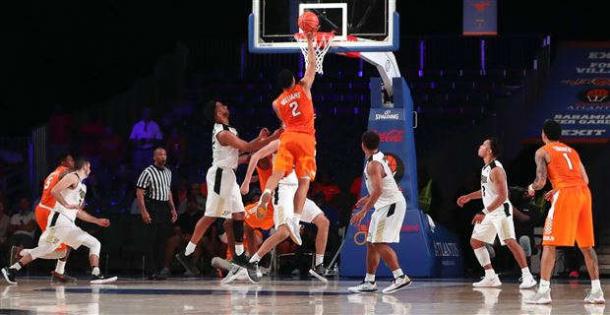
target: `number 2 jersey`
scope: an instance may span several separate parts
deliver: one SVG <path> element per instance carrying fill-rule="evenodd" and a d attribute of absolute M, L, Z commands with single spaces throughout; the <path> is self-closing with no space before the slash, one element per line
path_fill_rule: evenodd
<path fill-rule="evenodd" d="M 281 119 L 285 126 L 285 131 L 292 132 L 306 133 L 311 135 L 315 135 L 315 128 L 314 124 L 315 116 L 315 112 L 312 100 L 307 95 L 303 87 L 299 82 L 291 88 L 282 92 L 279 97 L 275 100 L 276 108 Z"/>
<path fill-rule="evenodd" d="M 582 175 L 580 167 L 581 163 L 580 157 L 576 150 L 560 142 L 551 142 L 542 147 L 547 152 L 550 158 L 550 162 L 547 163 L 548 175 L 554 189 L 582 186 L 587 185 Z"/>

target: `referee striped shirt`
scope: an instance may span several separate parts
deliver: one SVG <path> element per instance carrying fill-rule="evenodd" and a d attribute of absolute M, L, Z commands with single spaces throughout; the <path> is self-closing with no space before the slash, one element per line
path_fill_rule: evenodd
<path fill-rule="evenodd" d="M 171 180 L 172 174 L 168 167 L 160 168 L 154 165 L 149 165 L 140 175 L 137 182 L 136 187 L 145 190 L 145 196 L 150 199 L 160 201 L 168 201 L 171 190 Z"/>

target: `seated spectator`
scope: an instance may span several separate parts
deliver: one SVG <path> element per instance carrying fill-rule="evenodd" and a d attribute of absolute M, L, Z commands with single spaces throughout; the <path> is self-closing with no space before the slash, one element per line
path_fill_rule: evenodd
<path fill-rule="evenodd" d="M 12 235 L 10 241 L 10 245 L 24 248 L 32 248 L 35 246 L 34 237 L 36 226 L 33 213 L 30 202 L 26 197 L 22 197 L 19 202 L 18 207 L 18 212 L 12 215 L 10 222 L 9 231 Z"/>
<path fill-rule="evenodd" d="M 153 150 L 155 146 L 159 144 L 163 137 L 158 124 L 151 119 L 151 112 L 150 108 L 144 108 L 143 113 L 142 120 L 141 120 L 134 124 L 130 136 L 130 141 L 132 142 L 134 150 L 133 153 L 133 166 L 136 172 L 140 172 L 151 163 L 151 158 L 153 155 Z"/>
<path fill-rule="evenodd" d="M 194 183 L 191 186 L 191 198 L 195 204 L 197 211 L 205 211 L 206 197 L 202 192 L 201 185 L 202 184 Z"/>

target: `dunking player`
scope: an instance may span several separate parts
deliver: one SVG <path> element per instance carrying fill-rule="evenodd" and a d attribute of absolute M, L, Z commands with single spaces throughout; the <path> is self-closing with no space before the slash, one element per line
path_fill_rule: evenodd
<path fill-rule="evenodd" d="M 250 262 L 249 269 L 256 271 L 251 275 L 253 280 L 258 280 L 258 261 L 272 249 L 287 238 L 291 233 L 288 227 L 288 223 L 294 210 L 294 200 L 298 182 L 295 172 L 293 170 L 289 175 L 280 180 L 278 187 L 275 192 L 274 197 L 268 211 L 272 209 L 274 215 L 273 218 L 275 225 L 277 231 L 263 243 L 256 253 L 251 257 Z M 315 266 L 308 272 L 313 276 L 324 282 L 328 281 L 324 276 L 326 272 L 323 264 L 328 235 L 329 221 L 321 210 L 313 201 L 306 199 L 302 214 L 300 221 L 314 224 L 317 228 L 317 232 L 315 244 L 316 248 Z M 269 173 L 265 171 L 261 166 L 257 167 L 260 161 L 268 161 L 280 146 L 280 140 L 274 140 L 260 150 L 253 154 L 250 160 L 245 178 L 241 186 L 241 190 L 242 194 L 247 194 L 249 190 L 250 181 L 255 168 L 256 168 L 261 187 L 264 187 L 269 177 Z M 259 212 L 257 215 L 264 214 Z"/>
<path fill-rule="evenodd" d="M 194 252 L 196 246 L 213 222 L 218 218 L 233 219 L 233 232 L 235 240 L 235 250 L 236 256 L 232 259 L 236 263 L 247 263 L 243 245 L 244 206 L 235 174 L 239 159 L 239 152 L 250 152 L 255 151 L 280 136 L 278 130 L 268 138 L 268 129 L 262 129 L 258 137 L 250 142 L 246 142 L 239 137 L 236 129 L 229 126 L 230 113 L 228 107 L 220 101 L 213 100 L 208 103 L 206 108 L 208 115 L 214 123 L 212 135 L 213 162 L 207 173 L 206 179 L 208 190 L 205 215 L 197 223 L 191 239 L 186 247 L 184 255 L 188 256 Z M 230 272 L 225 280 L 230 283 L 240 269 L 237 268 Z M 189 265 L 178 253 L 177 258 L 184 265 Z"/>
<path fill-rule="evenodd" d="M 272 192 L 276 189 L 281 178 L 289 174 L 294 169 L 298 178 L 298 186 L 294 200 L 294 218 L 287 218 L 286 224 L 290 229 L 290 235 L 294 242 L 301 246 L 301 240 L 299 230 L 299 223 L 303 210 L 310 183 L 315 178 L 316 172 L 316 145 L 314 121 L 315 115 L 311 92 L 311 88 L 315 78 L 316 62 L 313 44 L 313 32 L 306 33 L 308 50 L 307 56 L 308 60 L 306 71 L 304 77 L 296 83 L 293 73 L 286 69 L 281 71 L 278 76 L 278 83 L 283 91 L 273 103 L 273 107 L 286 128 L 280 137 L 280 145 L 273 164 L 273 172 L 267 183 L 259 202 L 259 211 L 265 211 L 272 196 Z"/>
<path fill-rule="evenodd" d="M 74 158 L 69 154 L 65 154 L 59 157 L 59 164 L 56 169 L 45 178 L 43 189 L 40 201 L 35 210 L 35 219 L 43 234 L 46 229 L 49 215 L 57 203 L 56 199 L 51 192 L 52 190 L 62 177 L 70 170 L 74 168 Z M 49 257 L 40 257 L 44 259 L 58 259 L 55 270 L 51 272 L 53 281 L 64 282 L 72 282 L 76 280 L 75 278 L 65 275 L 65 267 L 71 248 L 62 243 L 59 248 L 49 255 Z"/>
<path fill-rule="evenodd" d="M 553 200 L 545 223 L 543 235 L 543 251 L 541 259 L 541 278 L 539 288 L 534 297 L 526 302 L 532 304 L 546 304 L 551 303 L 550 287 L 550 280 L 555 262 L 555 252 L 557 246 L 573 246 L 576 242 L 584 256 L 586 265 L 591 281 L 591 290 L 583 301 L 587 303 L 605 303 L 604 297 L 599 278 L 599 268 L 596 253 L 594 249 L 594 235 L 592 213 L 592 202 L 587 172 L 580 159 L 578 152 L 572 148 L 560 142 L 561 132 L 560 124 L 552 120 L 546 120 L 541 135 L 544 145 L 535 152 L 535 160 L 537 168 L 535 181 L 528 188 L 529 193 L 532 197 L 537 190 L 543 189 L 546 184 L 547 176 L 551 182 L 553 189 L 547 193 L 546 197 Z"/>
<path fill-rule="evenodd" d="M 366 265 L 367 271 L 364 281 L 359 285 L 349 288 L 349 292 L 373 292 L 378 290 L 375 280 L 375 274 L 381 258 L 393 273 L 394 279 L 391 285 L 383 289 L 383 293 L 390 294 L 408 286 L 412 283 L 408 276 L 404 274 L 400 267 L 397 255 L 388 243 L 398 243 L 400 239 L 400 233 L 406 211 L 406 201 L 394 178 L 383 153 L 379 149 L 380 139 L 379 135 L 371 131 L 366 131 L 362 136 L 361 148 L 364 152 L 366 160 L 364 175 L 369 195 L 362 198 L 356 204 L 356 208 L 362 207 L 360 211 L 353 215 L 351 220 L 351 224 L 359 224 L 369 210 L 374 208 L 367 236 L 367 260 Z"/>
<path fill-rule="evenodd" d="M 529 269 L 524 251 L 516 240 L 513 216 L 513 207 L 508 198 L 508 187 L 506 173 L 501 163 L 497 159 L 501 152 L 499 141 L 495 138 L 488 138 L 479 146 L 478 155 L 485 164 L 481 172 L 481 189 L 458 198 L 457 202 L 458 206 L 462 207 L 471 200 L 482 199 L 484 207 L 473 219 L 474 227 L 470 242 L 471 246 L 478 261 L 485 271 L 485 276 L 481 281 L 473 283 L 473 287 L 500 287 L 501 283 L 491 264 L 490 255 L 484 243 L 493 244 L 497 234 L 501 244 L 507 246 L 520 267 L 522 272 L 522 282 L 519 287 L 525 289 L 534 287 L 536 282 Z"/>
<path fill-rule="evenodd" d="M 106 219 L 101 219 L 94 217 L 82 210 L 84 200 L 86 193 L 86 186 L 81 182 L 91 173 L 90 162 L 83 160 L 78 160 L 75 165 L 75 171 L 67 174 L 55 185 L 51 192 L 58 202 L 51 212 L 47 228 L 41 236 L 37 247 L 27 250 L 26 254 L 14 265 L 2 269 L 2 273 L 6 281 L 10 284 L 16 284 L 15 276 L 19 270 L 34 260 L 48 255 L 54 251 L 63 243 L 75 249 L 83 245 L 89 248 L 89 257 L 92 270 L 92 284 L 105 283 L 116 281 L 117 277 L 104 278 L 99 269 L 99 256 L 101 248 L 100 242 L 88 233 L 80 229 L 74 222 L 76 218 L 105 227 L 110 226 L 110 221 Z"/>

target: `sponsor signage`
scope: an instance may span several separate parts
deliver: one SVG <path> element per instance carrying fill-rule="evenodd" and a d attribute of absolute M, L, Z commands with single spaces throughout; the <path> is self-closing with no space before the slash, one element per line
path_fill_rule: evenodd
<path fill-rule="evenodd" d="M 546 88 L 544 92 L 541 104 L 534 110 L 534 116 L 527 135 L 529 139 L 536 140 L 540 139 L 540 130 L 545 119 L 551 118 L 562 124 L 562 135 L 564 141 L 573 143 L 584 142 L 594 142 L 601 143 L 608 142 L 610 135 L 610 47 L 608 42 L 602 43 L 564 43 L 559 47 L 556 59 L 552 67 Z"/>
<path fill-rule="evenodd" d="M 463 0 L 463 35 L 470 36 L 497 35 L 497 0 Z"/>

